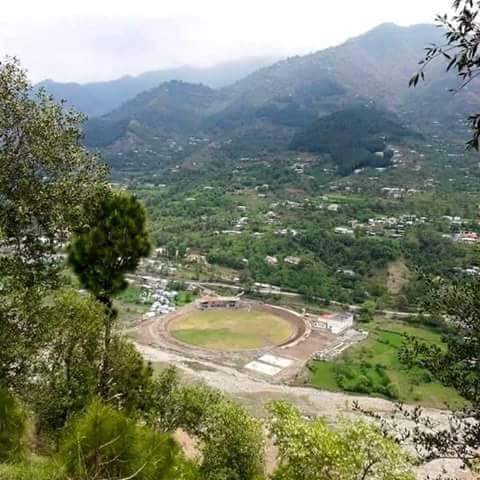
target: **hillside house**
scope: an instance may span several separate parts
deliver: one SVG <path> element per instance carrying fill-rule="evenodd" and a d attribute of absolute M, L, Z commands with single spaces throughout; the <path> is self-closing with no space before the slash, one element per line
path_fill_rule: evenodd
<path fill-rule="evenodd" d="M 187 262 L 191 263 L 206 264 L 207 264 L 207 261 L 206 256 L 199 252 L 195 251 L 191 251 L 185 258 Z"/>
<path fill-rule="evenodd" d="M 296 256 L 286 256 L 284 260 L 285 263 L 293 265 L 299 265 L 301 262 L 301 258 Z"/>
<path fill-rule="evenodd" d="M 479 240 L 479 235 L 475 232 L 462 232 L 457 234 L 453 236 L 454 241 L 459 242 L 467 243 L 468 244 L 477 243 Z"/>
<path fill-rule="evenodd" d="M 274 266 L 278 265 L 278 258 L 274 256 L 267 256 L 265 257 L 265 261 L 268 265 L 272 266 Z"/>
<path fill-rule="evenodd" d="M 354 231 L 350 228 L 346 227 L 336 227 L 334 230 L 335 233 L 345 235 L 354 235 Z"/>

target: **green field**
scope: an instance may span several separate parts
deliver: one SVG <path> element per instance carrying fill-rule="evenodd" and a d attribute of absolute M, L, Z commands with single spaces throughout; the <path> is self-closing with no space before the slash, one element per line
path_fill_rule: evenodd
<path fill-rule="evenodd" d="M 415 327 L 399 322 L 389 322 L 377 320 L 368 326 L 370 337 L 364 342 L 350 349 L 334 362 L 314 361 L 309 364 L 310 374 L 309 383 L 319 388 L 335 391 L 346 391 L 357 393 L 381 396 L 410 403 L 416 403 L 426 406 L 439 408 L 463 406 L 465 402 L 454 389 L 446 387 L 437 381 L 425 370 L 418 368 L 407 368 L 398 359 L 397 353 L 404 339 L 404 334 L 414 335 L 430 343 L 441 345 L 441 339 L 438 333 L 423 328 Z"/>
<path fill-rule="evenodd" d="M 196 311 L 172 321 L 168 328 L 173 337 L 183 342 L 202 347 L 221 351 L 254 349 L 283 343 L 295 334 L 295 328 L 287 321 L 272 314 L 256 310 L 251 311 L 219 309 L 220 310 Z"/>

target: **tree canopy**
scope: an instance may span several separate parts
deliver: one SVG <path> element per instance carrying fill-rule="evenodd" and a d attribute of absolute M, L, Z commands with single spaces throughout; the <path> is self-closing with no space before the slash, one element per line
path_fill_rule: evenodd
<path fill-rule="evenodd" d="M 67 235 L 88 223 L 88 214 L 104 184 L 106 169 L 100 165 L 96 156 L 88 152 L 82 145 L 82 115 L 65 109 L 62 103 L 57 103 L 42 90 L 36 94 L 17 60 L 8 59 L 0 64 L 0 245 L 14 254 L 0 257 L 0 273 L 17 278 L 21 276 L 24 283 L 33 284 L 35 275 L 53 265 L 52 258 L 60 241 L 64 241 Z"/>
<path fill-rule="evenodd" d="M 102 198 L 94 214 L 95 224 L 79 233 L 74 237 L 68 248 L 68 261 L 79 278 L 83 286 L 99 298 L 111 296 L 126 288 L 125 274 L 134 271 L 142 257 L 149 255 L 150 245 L 146 228 L 146 216 L 144 208 L 134 196 L 121 192 L 112 192 Z"/>

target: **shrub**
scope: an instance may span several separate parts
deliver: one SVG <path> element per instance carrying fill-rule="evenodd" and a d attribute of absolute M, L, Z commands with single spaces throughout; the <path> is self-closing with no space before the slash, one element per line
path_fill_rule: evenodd
<path fill-rule="evenodd" d="M 18 459 L 23 453 L 25 446 L 25 440 L 27 425 L 27 418 L 25 413 L 13 396 L 4 388 L 0 388 L 0 462 L 6 462 Z"/>
<path fill-rule="evenodd" d="M 423 383 L 430 383 L 433 381 L 433 377 L 431 373 L 428 371 L 424 371 L 421 378 Z"/>
<path fill-rule="evenodd" d="M 203 460 L 200 470 L 204 478 L 210 480 L 256 480 L 263 471 L 263 436 L 261 422 L 255 419 L 242 407 L 226 398 L 221 392 L 202 385 L 179 387 L 171 394 L 172 380 L 166 382 L 165 394 L 160 395 L 158 399 L 167 398 L 169 403 L 173 401 L 173 408 L 171 412 L 159 411 L 171 418 L 170 425 L 175 424 L 200 440 L 203 446 L 202 451 Z M 173 377 L 172 373 L 167 371 L 169 377 Z"/>
<path fill-rule="evenodd" d="M 154 387 L 153 370 L 150 364 L 145 362 L 140 354 L 135 348 L 132 343 L 125 339 L 120 337 L 116 337 L 112 340 L 110 358 L 111 363 L 110 378 L 110 403 L 112 403 L 118 408 L 123 410 L 129 415 L 144 414 L 151 409 L 153 400 L 152 396 Z"/>
<path fill-rule="evenodd" d="M 156 480 L 181 478 L 178 470 L 182 464 L 182 460 L 179 449 L 171 436 L 140 427 L 133 421 L 114 409 L 95 401 L 87 410 L 85 414 L 73 420 L 67 429 L 60 452 L 66 471 L 70 478 L 76 479 L 93 478 L 134 478 L 138 480 Z"/>
<path fill-rule="evenodd" d="M 400 393 L 398 388 L 396 384 L 391 383 L 387 385 L 387 392 L 389 397 L 394 399 L 398 399 L 400 397 Z"/>
<path fill-rule="evenodd" d="M 352 391 L 355 391 L 360 393 L 371 394 L 374 389 L 374 387 L 370 379 L 365 375 L 361 375 L 359 378 Z"/>
<path fill-rule="evenodd" d="M 35 461 L 10 464 L 0 464 L 0 480 L 66 480 L 66 478 L 62 466 L 53 461 L 42 459 L 35 459 Z"/>
<path fill-rule="evenodd" d="M 261 423 L 255 419 L 242 407 L 224 398 L 220 403 L 214 406 L 210 405 L 209 411 L 206 417 L 205 428 L 200 437 L 204 441 L 203 458 L 201 469 L 206 479 L 231 480 L 253 480 L 258 479 L 263 470 L 263 453 L 264 449 Z"/>

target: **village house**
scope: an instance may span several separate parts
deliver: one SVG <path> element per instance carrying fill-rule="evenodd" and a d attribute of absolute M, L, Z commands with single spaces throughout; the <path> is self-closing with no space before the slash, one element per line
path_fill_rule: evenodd
<path fill-rule="evenodd" d="M 269 265 L 271 266 L 275 266 L 278 265 L 278 258 L 275 256 L 268 256 L 268 254 L 265 258 L 265 262 Z"/>
<path fill-rule="evenodd" d="M 476 243 L 479 241 L 479 237 L 477 233 L 475 232 L 460 232 L 462 233 L 455 234 L 453 238 L 454 241 L 459 242 L 467 243 L 469 244 Z"/>
<path fill-rule="evenodd" d="M 185 258 L 187 262 L 191 263 L 206 264 L 207 264 L 207 261 L 206 256 L 201 253 L 197 251 L 190 251 Z"/>
<path fill-rule="evenodd" d="M 296 256 L 286 256 L 284 260 L 285 263 L 293 265 L 299 265 L 301 262 L 301 258 Z"/>
<path fill-rule="evenodd" d="M 312 327 L 315 329 L 327 330 L 335 334 L 340 334 L 353 327 L 354 317 L 353 313 L 347 312 L 341 312 L 339 313 L 326 313 L 317 317 L 312 323 Z"/>
<path fill-rule="evenodd" d="M 277 286 L 265 283 L 254 282 L 254 286 L 257 292 L 266 293 L 276 293 L 281 292 L 281 288 Z"/>
<path fill-rule="evenodd" d="M 354 235 L 354 231 L 350 228 L 346 227 L 336 227 L 334 230 L 335 233 L 345 235 Z"/>

